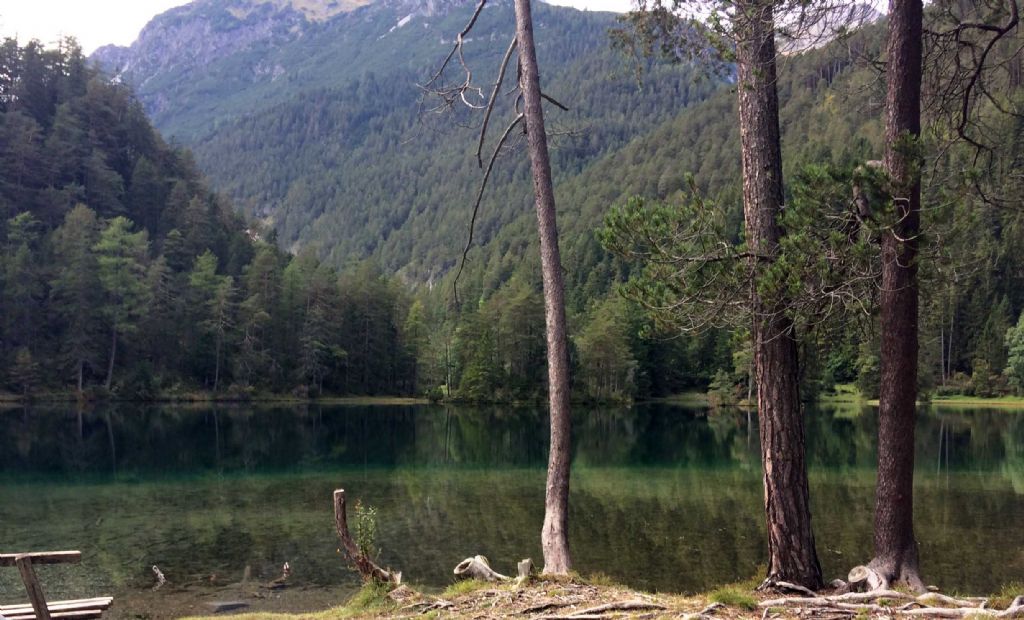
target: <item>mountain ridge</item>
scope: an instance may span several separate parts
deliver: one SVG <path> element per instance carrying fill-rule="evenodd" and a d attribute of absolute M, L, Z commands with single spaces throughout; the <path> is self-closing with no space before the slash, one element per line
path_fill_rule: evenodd
<path fill-rule="evenodd" d="M 431 283 L 448 271 L 460 255 L 480 174 L 473 152 L 476 117 L 465 112 L 445 118 L 426 112 L 436 104 L 422 101 L 418 86 L 444 57 L 475 5 L 467 0 L 419 2 L 383 0 L 317 23 L 304 22 L 304 30 L 277 47 L 254 35 L 250 44 L 205 63 L 150 64 L 151 73 L 122 71 L 163 132 L 192 149 L 200 166 L 245 214 L 274 224 L 282 246 L 294 252 L 309 245 L 334 266 L 368 258 L 414 282 Z M 555 176 L 565 179 L 714 90 L 716 82 L 695 83 L 696 70 L 648 62 L 644 86 L 639 89 L 632 64 L 611 48 L 606 32 L 616 24 L 614 15 L 539 4 L 535 9 L 538 49 L 546 91 L 570 107 L 569 113 L 550 107 L 550 121 L 557 134 L 553 156 Z M 511 153 L 501 157 L 481 209 L 476 238 L 484 243 L 531 206 L 527 160 Z M 514 15 L 510 1 L 489 2 L 466 41 L 466 57 L 484 90 L 513 33 Z M 218 0 L 207 13 L 193 13 L 193 30 L 206 31 L 210 18 L 238 21 L 221 10 L 239 0 Z M 508 101 L 498 106 L 496 121 L 511 110 Z M 254 72 L 252 67 L 273 67 L 276 75 Z"/>

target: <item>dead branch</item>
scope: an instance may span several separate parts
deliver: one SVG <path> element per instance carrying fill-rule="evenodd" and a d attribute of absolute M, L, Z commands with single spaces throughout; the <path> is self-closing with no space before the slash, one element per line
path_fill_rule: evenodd
<path fill-rule="evenodd" d="M 437 95 L 442 99 L 443 105 L 434 110 L 439 111 L 445 108 L 450 108 L 458 99 L 469 108 L 480 109 L 484 107 L 469 102 L 465 96 L 466 91 L 475 91 L 482 99 L 483 95 L 479 88 L 472 86 L 472 72 L 465 60 L 463 51 L 465 35 L 471 31 L 486 4 L 486 0 L 479 0 L 473 14 L 465 27 L 456 37 L 453 46 L 439 68 L 427 82 L 419 86 L 423 91 Z M 444 87 L 442 81 L 443 75 L 453 58 L 457 58 L 464 74 L 464 79 L 460 84 L 450 87 Z"/>
<path fill-rule="evenodd" d="M 485 140 L 490 117 L 493 111 L 499 90 L 504 80 L 508 64 L 517 45 L 517 38 L 513 37 L 500 64 L 499 71 L 496 81 L 487 105 L 479 136 L 477 153 L 478 165 L 483 168 L 482 155 L 482 151 Z"/>
<path fill-rule="evenodd" d="M 361 576 L 364 581 L 372 580 L 397 585 L 401 584 L 402 573 L 383 569 L 374 563 L 358 546 L 350 534 L 347 522 L 345 492 L 342 488 L 333 493 L 336 530 L 341 544 L 341 549 L 355 569 Z"/>
<path fill-rule="evenodd" d="M 802 593 L 808 596 L 813 597 L 817 595 L 815 592 L 803 586 L 784 581 L 773 581 L 768 584 L 771 588 Z"/>
<path fill-rule="evenodd" d="M 453 288 L 456 304 L 458 303 L 457 285 L 465 266 L 469 252 L 472 246 L 475 228 L 475 224 L 482 199 L 488 180 L 500 151 L 508 137 L 517 125 L 524 119 L 524 115 L 520 112 L 508 126 L 501 136 L 492 153 L 477 193 L 472 212 L 468 238 L 463 253 L 459 269 L 453 282 Z"/>

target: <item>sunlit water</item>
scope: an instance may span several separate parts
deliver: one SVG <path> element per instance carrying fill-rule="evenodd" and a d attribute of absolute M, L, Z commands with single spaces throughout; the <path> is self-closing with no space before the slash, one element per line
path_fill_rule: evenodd
<path fill-rule="evenodd" d="M 515 561 L 528 556 L 540 563 L 539 533 L 542 522 L 547 419 L 534 409 L 366 406 L 144 408 L 120 405 L 87 410 L 41 408 L 0 410 L 0 547 L 2 551 L 81 549 L 81 566 L 41 569 L 44 586 L 52 597 L 117 596 L 111 617 L 160 617 L 208 611 L 208 600 L 244 600 L 254 609 L 305 610 L 342 602 L 358 582 L 338 555 L 331 508 L 331 490 L 344 487 L 350 496 L 378 509 L 380 562 L 402 570 L 408 581 L 432 589 L 450 584 L 452 568 L 467 555 L 485 554 L 499 572 L 514 572 Z M 579 410 L 575 415 L 570 537 L 576 568 L 583 574 L 602 572 L 627 585 L 650 590 L 690 592 L 753 576 L 766 560 L 756 419 L 743 412 L 715 413 L 660 404 L 626 409 Z M 1002 410 L 936 410 L 922 411 L 917 431 L 916 525 L 926 581 L 963 592 L 990 592 L 1006 582 L 1024 580 L 1024 413 Z M 838 577 L 870 557 L 876 422 L 873 409 L 823 409 L 807 414 L 814 526 L 826 578 Z M 0 568 L 0 603 L 24 601 L 16 570 Z M 261 586 L 277 577 L 285 561 L 293 567 L 288 589 L 272 591 Z M 170 582 L 155 592 L 152 565 L 158 565 Z"/>

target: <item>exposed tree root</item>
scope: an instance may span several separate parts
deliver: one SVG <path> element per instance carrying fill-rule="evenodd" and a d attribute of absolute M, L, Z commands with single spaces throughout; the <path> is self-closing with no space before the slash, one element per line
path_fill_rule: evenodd
<path fill-rule="evenodd" d="M 667 608 L 662 605 L 646 601 L 636 600 L 631 601 L 620 601 L 599 605 L 568 614 L 540 616 L 534 620 L 574 620 L 597 619 L 603 618 L 606 613 L 618 611 L 663 610 Z"/>
<path fill-rule="evenodd" d="M 699 612 L 686 614 L 681 617 L 681 620 L 702 620 L 708 617 L 717 610 L 725 607 L 725 605 L 718 603 L 711 603 L 700 611 Z"/>
<path fill-rule="evenodd" d="M 812 613 L 818 615 L 832 611 L 851 615 L 863 613 L 944 618 L 990 617 L 995 618 L 1024 618 L 1024 595 L 1016 597 L 1006 609 L 1001 610 L 988 607 L 986 598 L 957 598 L 933 592 L 918 595 L 892 590 L 882 589 L 869 592 L 852 592 L 831 596 L 791 597 L 763 600 L 758 605 L 767 611 L 771 608 L 781 608 L 795 609 L 799 613 Z"/>

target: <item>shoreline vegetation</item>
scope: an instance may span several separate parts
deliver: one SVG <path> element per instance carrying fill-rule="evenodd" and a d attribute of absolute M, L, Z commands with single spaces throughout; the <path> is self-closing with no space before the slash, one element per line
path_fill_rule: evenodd
<path fill-rule="evenodd" d="M 1018 608 L 1024 616 L 1023 586 L 1018 583 L 1005 585 L 1001 590 L 986 597 L 952 597 L 933 592 L 917 596 L 900 591 L 840 594 L 827 592 L 803 599 L 803 594 L 784 594 L 756 591 L 760 578 L 732 584 L 694 594 L 649 593 L 618 585 L 602 573 L 583 578 L 574 574 L 567 577 L 541 575 L 521 584 L 510 582 L 496 583 L 473 579 L 455 582 L 439 595 L 423 593 L 407 585 L 394 587 L 375 581 L 368 582 L 343 605 L 316 612 L 290 613 L 244 612 L 230 616 L 239 620 L 364 620 L 380 618 L 442 618 L 463 619 L 521 617 L 537 620 L 558 620 L 620 618 L 682 618 L 688 620 L 723 619 L 796 618 L 825 613 L 860 618 L 889 617 L 914 610 L 919 617 L 997 617 L 1000 612 Z M 211 620 L 225 614 L 188 616 L 185 620 Z M 971 615 L 962 605 L 975 609 L 978 613 Z"/>
<path fill-rule="evenodd" d="M 20 406 L 24 404 L 82 403 L 125 403 L 183 405 L 211 403 L 226 404 L 274 404 L 291 405 L 314 404 L 322 405 L 383 406 L 422 405 L 430 404 L 471 405 L 487 404 L 512 406 L 538 404 L 533 401 L 499 401 L 487 403 L 457 399 L 435 399 L 422 396 L 382 395 L 334 395 L 311 397 L 263 392 L 243 392 L 227 390 L 223 392 L 193 391 L 158 394 L 150 398 L 120 398 L 115 395 L 90 393 L 83 396 L 72 391 L 32 394 L 27 398 L 21 395 L 0 391 L 0 406 Z M 962 394 L 933 395 L 929 400 L 919 400 L 917 404 L 944 407 L 993 407 L 1011 409 L 1024 409 L 1024 396 L 1009 396 L 984 397 Z M 714 397 L 704 392 L 690 391 L 664 397 L 629 401 L 574 401 L 573 406 L 588 405 L 628 405 L 644 403 L 661 403 L 690 407 L 715 407 Z M 834 392 L 820 394 L 813 402 L 820 405 L 843 405 L 878 406 L 878 399 L 865 399 L 853 385 L 837 385 Z M 735 404 L 717 406 L 724 408 L 755 409 L 757 404 L 744 399 Z"/>

